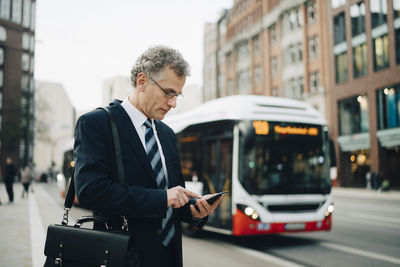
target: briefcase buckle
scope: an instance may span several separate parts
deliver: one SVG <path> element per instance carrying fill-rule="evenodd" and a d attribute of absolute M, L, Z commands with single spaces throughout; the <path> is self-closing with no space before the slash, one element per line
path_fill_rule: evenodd
<path fill-rule="evenodd" d="M 125 216 L 121 216 L 123 220 L 122 226 L 122 230 L 124 231 L 128 231 L 128 221 Z"/>
<path fill-rule="evenodd" d="M 54 264 L 57 266 L 61 266 L 60 267 L 62 266 L 62 259 L 60 258 L 55 258 Z"/>

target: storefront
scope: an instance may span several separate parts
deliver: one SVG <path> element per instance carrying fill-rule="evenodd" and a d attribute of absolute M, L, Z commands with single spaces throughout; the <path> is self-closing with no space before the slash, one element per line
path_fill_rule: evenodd
<path fill-rule="evenodd" d="M 342 178 L 340 182 L 342 186 L 357 187 L 366 187 L 366 180 L 367 174 L 370 170 L 370 137 L 369 133 L 364 133 L 360 134 L 357 134 L 345 136 L 340 136 L 338 139 L 340 150 L 340 164 L 342 167 Z"/>
<path fill-rule="evenodd" d="M 379 147 L 380 174 L 383 180 L 388 180 L 391 188 L 400 188 L 400 84 L 393 85 L 376 90 L 377 100 L 378 130 L 376 134 L 378 139 Z"/>

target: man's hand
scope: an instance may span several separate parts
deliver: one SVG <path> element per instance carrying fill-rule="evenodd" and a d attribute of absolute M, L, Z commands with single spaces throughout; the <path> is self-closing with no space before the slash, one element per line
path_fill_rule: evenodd
<path fill-rule="evenodd" d="M 200 200 L 199 198 L 196 203 L 199 210 L 198 210 L 193 206 L 195 205 L 190 205 L 190 208 L 192 212 L 193 217 L 198 218 L 202 218 L 207 216 L 211 214 L 213 214 L 214 211 L 222 200 L 223 199 L 223 195 L 220 196 L 212 205 L 208 204 L 207 199 L 213 196 L 213 194 L 203 196 Z"/>
<path fill-rule="evenodd" d="M 167 193 L 168 207 L 172 206 L 174 208 L 179 208 L 183 206 L 188 202 L 189 202 L 190 197 L 193 197 L 199 199 L 201 198 L 201 196 L 191 191 L 186 189 L 181 186 L 177 186 L 167 190 Z"/>

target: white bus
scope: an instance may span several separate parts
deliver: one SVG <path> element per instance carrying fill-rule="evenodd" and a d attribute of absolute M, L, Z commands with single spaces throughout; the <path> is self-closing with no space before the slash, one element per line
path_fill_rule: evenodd
<path fill-rule="evenodd" d="M 210 218 L 204 229 L 235 236 L 254 235 L 299 231 L 318 231 L 331 229 L 333 207 L 331 189 L 328 131 L 326 121 L 313 107 L 306 103 L 290 99 L 260 96 L 247 96 L 239 95 L 221 98 L 205 103 L 187 113 L 165 117 L 165 122 L 175 131 L 181 159 L 182 171 L 188 188 L 202 195 L 222 191 L 229 191 L 220 206 Z"/>

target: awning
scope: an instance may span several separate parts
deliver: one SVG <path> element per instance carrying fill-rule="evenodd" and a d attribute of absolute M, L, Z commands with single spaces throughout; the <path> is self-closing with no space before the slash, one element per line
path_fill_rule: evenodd
<path fill-rule="evenodd" d="M 346 152 L 350 151 L 354 151 L 366 149 L 370 149 L 370 134 L 368 133 L 360 133 L 358 134 L 342 136 L 339 136 L 337 141 L 338 141 L 341 151 Z"/>
<path fill-rule="evenodd" d="M 393 128 L 395 129 L 391 129 L 381 130 L 377 132 L 377 136 L 380 144 L 382 147 L 390 148 L 393 147 L 400 146 L 400 128 Z"/>

